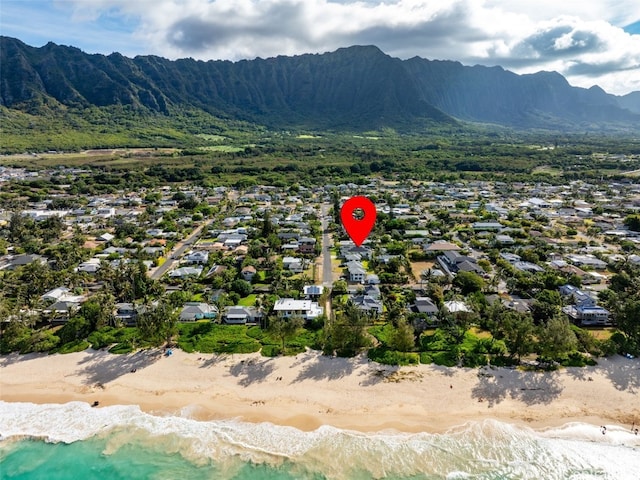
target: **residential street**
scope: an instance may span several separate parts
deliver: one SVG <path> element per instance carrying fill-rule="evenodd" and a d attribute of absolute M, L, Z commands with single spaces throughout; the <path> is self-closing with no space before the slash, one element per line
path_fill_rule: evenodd
<path fill-rule="evenodd" d="M 322 282 L 325 287 L 328 288 L 332 287 L 333 281 L 331 255 L 330 249 L 332 244 L 330 235 L 328 232 L 328 221 L 326 218 L 330 208 L 330 204 L 323 204 L 321 208 L 321 219 L 323 235 L 322 236 Z"/>
<path fill-rule="evenodd" d="M 160 266 L 155 269 L 148 272 L 148 275 L 153 279 L 160 279 L 167 271 L 171 269 L 174 263 L 183 255 L 186 250 L 190 249 L 197 240 L 201 232 L 212 223 L 213 219 L 210 219 L 195 229 L 191 235 L 185 239 L 177 243 L 173 249 L 168 254 L 167 260 Z"/>
<path fill-rule="evenodd" d="M 330 204 L 323 204 L 321 207 L 322 241 L 322 283 L 326 290 L 332 288 L 333 280 L 331 254 L 330 248 L 332 244 L 330 235 L 328 231 L 328 221 L 326 218 L 330 208 Z M 328 296 L 325 305 L 325 315 L 329 320 L 331 317 L 331 296 Z"/>

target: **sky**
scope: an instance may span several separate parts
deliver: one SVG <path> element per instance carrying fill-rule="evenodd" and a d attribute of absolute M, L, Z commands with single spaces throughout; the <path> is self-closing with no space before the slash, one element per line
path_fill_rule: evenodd
<path fill-rule="evenodd" d="M 58 44 L 75 46 L 88 53 L 110 54 L 116 51 L 128 56 L 153 54 L 173 59 L 188 57 L 205 60 L 237 60 L 309 53 L 321 53 L 353 45 L 375 45 L 391 56 L 405 59 L 417 56 L 429 59 L 455 60 L 467 65 L 499 65 L 517 73 L 531 73 L 543 70 L 560 72 L 573 85 L 587 88 L 597 84 L 610 93 L 621 95 L 640 89 L 640 0 L 265 0 L 0 0 L 0 34 L 17 38 L 30 45 L 38 47 L 52 41 Z"/>

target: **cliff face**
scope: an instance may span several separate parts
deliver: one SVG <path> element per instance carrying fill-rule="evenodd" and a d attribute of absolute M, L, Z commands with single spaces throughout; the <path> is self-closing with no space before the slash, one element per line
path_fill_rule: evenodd
<path fill-rule="evenodd" d="M 518 75 L 498 67 L 464 66 L 457 62 L 425 60 L 417 57 L 404 61 L 390 57 L 373 46 L 355 46 L 328 53 L 235 62 L 185 59 L 173 61 L 153 56 L 139 56 L 132 59 L 116 53 L 107 56 L 86 54 L 76 48 L 49 44 L 41 48 L 30 47 L 15 38 L 0 37 L 0 101 L 5 107 L 32 110 L 45 103 L 55 102 L 72 107 L 124 105 L 168 114 L 172 105 L 191 105 L 220 116 L 242 119 L 279 127 L 296 126 L 363 129 L 384 126 L 410 128 L 439 123 L 452 124 L 458 119 L 492 123 L 521 128 L 562 128 L 619 125 L 640 125 L 640 91 L 621 97 L 611 96 L 596 86 L 590 89 L 571 87 L 561 75 L 552 72 Z"/>

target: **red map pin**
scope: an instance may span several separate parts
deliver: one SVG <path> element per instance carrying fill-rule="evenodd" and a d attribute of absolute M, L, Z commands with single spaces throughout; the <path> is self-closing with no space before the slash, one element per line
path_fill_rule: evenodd
<path fill-rule="evenodd" d="M 359 247 L 369 235 L 375 223 L 376 217 L 376 208 L 373 202 L 366 197 L 362 196 L 356 196 L 347 200 L 343 205 L 340 211 L 342 223 L 351 240 Z M 363 216 L 358 215 L 357 209 L 362 210 Z"/>

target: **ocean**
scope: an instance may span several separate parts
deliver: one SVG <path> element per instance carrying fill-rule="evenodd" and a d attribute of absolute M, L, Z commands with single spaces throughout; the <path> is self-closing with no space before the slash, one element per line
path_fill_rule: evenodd
<path fill-rule="evenodd" d="M 368 434 L 324 426 L 311 432 L 266 423 L 254 424 L 235 420 L 217 421 L 198 421 L 191 418 L 187 408 L 178 416 L 155 416 L 143 412 L 136 406 L 112 406 L 96 409 L 83 402 L 43 405 L 0 402 L 0 479 L 63 479 L 180 479 L 260 480 L 317 479 L 355 480 L 376 479 L 475 479 L 490 480 L 509 479 L 640 480 L 640 439 L 627 428 L 608 426 L 605 436 L 598 426 L 578 423 L 540 431 L 491 420 L 467 423 L 441 434 L 421 433 L 411 434 L 388 431 Z"/>

